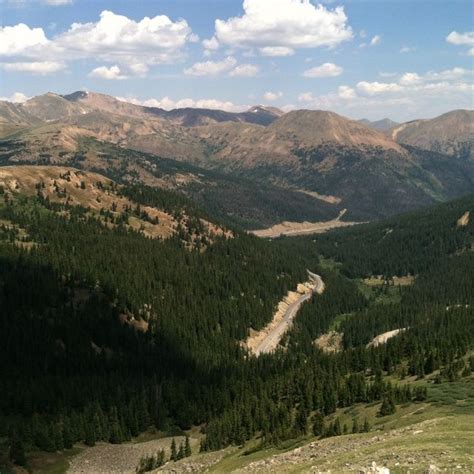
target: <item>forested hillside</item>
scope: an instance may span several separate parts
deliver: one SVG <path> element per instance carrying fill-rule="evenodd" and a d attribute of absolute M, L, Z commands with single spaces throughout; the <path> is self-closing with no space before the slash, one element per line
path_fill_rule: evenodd
<path fill-rule="evenodd" d="M 119 221 L 112 225 L 86 208 L 62 201 L 54 203 L 39 192 L 33 195 L 5 194 L 0 209 L 0 339 L 3 373 L 0 383 L 0 444 L 16 463 L 24 462 L 20 454 L 36 449 L 52 452 L 83 442 L 90 446 L 101 440 L 116 443 L 124 442 L 153 426 L 165 432 L 202 425 L 202 451 L 213 450 L 257 437 L 263 447 L 311 433 L 322 437 L 342 434 L 341 425 L 326 420 L 340 407 L 349 407 L 356 403 L 384 402 L 392 410 L 400 403 L 410 403 L 426 398 L 426 392 L 394 381 L 393 377 L 437 375 L 441 382 L 470 374 L 472 364 L 465 357 L 474 346 L 472 223 L 465 211 L 473 210 L 473 196 L 440 207 L 380 223 L 331 232 L 323 236 L 266 241 L 237 231 L 217 236 L 203 246 L 191 245 L 180 231 L 166 240 L 145 237 L 142 229 L 133 229 Z M 269 322 L 278 300 L 305 278 L 307 267 L 321 274 L 327 290 L 304 305 L 277 353 L 256 358 L 246 353 L 239 342 L 246 338 L 250 328 L 259 329 Z M 184 208 L 191 221 L 202 217 L 202 212 L 182 197 L 140 186 L 123 187 L 119 194 L 141 206 L 155 206 L 173 215 Z M 405 275 L 408 271 L 416 275 L 414 286 L 395 287 L 388 278 L 371 290 L 355 277 Z M 341 347 L 334 353 L 325 352 L 313 341 L 332 328 L 342 333 Z M 373 337 L 389 329 L 406 328 L 400 335 L 377 347 L 365 347 Z M 370 430 L 369 424 L 359 420 L 361 429 Z M 328 256 L 338 262 L 327 263 Z"/>

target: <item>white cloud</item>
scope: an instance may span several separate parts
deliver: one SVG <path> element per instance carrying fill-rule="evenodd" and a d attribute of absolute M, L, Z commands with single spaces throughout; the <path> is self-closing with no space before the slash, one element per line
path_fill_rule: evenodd
<path fill-rule="evenodd" d="M 135 98 L 116 97 L 119 100 L 149 107 L 156 107 L 168 110 L 179 108 L 205 108 L 228 111 L 229 112 L 239 112 L 247 110 L 249 107 L 246 105 L 237 105 L 229 101 L 223 101 L 216 99 L 198 99 L 186 98 L 174 100 L 166 96 L 161 99 L 155 99 L 155 98 L 144 100 L 139 100 Z"/>
<path fill-rule="evenodd" d="M 0 56 L 11 56 L 27 54 L 40 48 L 44 48 L 49 42 L 44 33 L 43 28 L 31 28 L 27 25 L 22 23 L 16 24 L 18 25 L 10 26 L 0 27 Z"/>
<path fill-rule="evenodd" d="M 281 57 L 292 56 L 295 52 L 293 48 L 286 47 L 280 46 L 269 46 L 265 47 L 259 48 L 260 53 L 264 56 L 273 57 Z"/>
<path fill-rule="evenodd" d="M 474 31 L 459 33 L 456 31 L 452 31 L 446 38 L 446 42 L 459 46 L 470 46 L 472 47 L 465 53 L 469 56 L 474 56 Z"/>
<path fill-rule="evenodd" d="M 69 30 L 55 38 L 55 43 L 67 51 L 72 57 L 93 57 L 105 60 L 121 62 L 126 64 L 132 61 L 149 64 L 169 63 L 180 59 L 182 53 L 181 49 L 189 42 L 195 41 L 195 37 L 184 18 L 174 22 L 164 15 L 159 15 L 152 18 L 146 17 L 137 22 L 125 16 L 116 14 L 110 11 L 102 11 L 99 21 L 87 23 L 73 23 Z"/>
<path fill-rule="evenodd" d="M 122 15 L 118 15 L 110 11 L 102 11 L 98 21 L 86 23 L 73 23 L 68 30 L 51 39 L 47 38 L 42 28 L 32 28 L 22 23 L 12 26 L 0 27 L 0 56 L 13 58 L 10 62 L 24 63 L 28 62 L 57 64 L 80 59 L 98 59 L 129 70 L 133 75 L 144 76 L 150 65 L 179 62 L 184 56 L 184 48 L 187 43 L 198 41 L 184 18 L 174 22 L 164 15 L 159 15 L 152 18 L 146 17 L 136 21 Z M 65 4 L 67 0 L 50 0 L 53 5 Z"/>
<path fill-rule="evenodd" d="M 28 62 L 6 63 L 2 65 L 5 70 L 11 72 L 22 72 L 40 75 L 45 75 L 53 73 L 65 69 L 66 65 L 64 63 L 51 61 L 45 61 L 41 62 Z"/>
<path fill-rule="evenodd" d="M 380 35 L 376 35 L 374 36 L 373 36 L 370 42 L 370 46 L 375 46 L 381 43 L 381 39 Z"/>
<path fill-rule="evenodd" d="M 263 94 L 264 101 L 274 101 L 282 97 L 283 95 L 284 94 L 280 91 L 272 92 L 273 91 L 268 91 Z"/>
<path fill-rule="evenodd" d="M 373 82 L 362 81 L 356 84 L 357 90 L 366 95 L 372 96 L 389 92 L 398 92 L 404 89 L 402 86 L 396 83 L 381 83 L 377 81 Z"/>
<path fill-rule="evenodd" d="M 347 22 L 347 17 L 342 6 L 331 10 L 322 5 L 314 5 L 308 0 L 244 0 L 243 5 L 244 14 L 239 17 L 232 17 L 226 20 L 216 19 L 215 24 L 215 37 L 219 44 L 246 49 L 256 49 L 262 54 L 268 56 L 287 56 L 293 54 L 296 49 L 302 48 L 333 47 L 352 38 L 352 31 Z"/>
<path fill-rule="evenodd" d="M 237 77 L 254 77 L 258 74 L 259 70 L 258 66 L 251 64 L 243 64 L 234 68 L 229 74 L 230 76 Z"/>
<path fill-rule="evenodd" d="M 14 103 L 22 103 L 28 100 L 30 98 L 23 93 L 19 92 L 15 92 L 9 97 L 0 97 L 0 101 L 6 101 Z"/>
<path fill-rule="evenodd" d="M 424 77 L 425 80 L 433 81 L 434 80 L 456 80 L 468 75 L 472 75 L 473 71 L 458 67 L 454 67 L 454 68 L 442 71 L 437 73 L 432 71 L 428 72 Z"/>
<path fill-rule="evenodd" d="M 236 66 L 237 62 L 235 58 L 229 55 L 228 57 L 220 61 L 208 61 L 195 63 L 195 64 L 188 68 L 184 69 L 184 73 L 187 75 L 200 76 L 215 76 L 229 71 Z"/>
<path fill-rule="evenodd" d="M 43 4 L 44 3 L 51 6 L 60 6 L 69 5 L 73 3 L 73 0 L 43 0 Z"/>
<path fill-rule="evenodd" d="M 325 63 L 321 65 L 307 70 L 303 74 L 304 77 L 311 78 L 315 78 L 334 77 L 338 76 L 343 72 L 343 68 L 332 63 Z"/>
<path fill-rule="evenodd" d="M 456 45 L 463 45 L 474 46 L 474 31 L 462 33 L 458 33 L 457 31 L 452 31 L 446 38 L 446 42 Z"/>
<path fill-rule="evenodd" d="M 458 67 L 454 67 L 454 68 L 438 72 L 430 71 L 423 75 L 419 75 L 418 73 L 408 72 L 403 74 L 398 81 L 400 85 L 406 86 L 419 85 L 423 83 L 429 82 L 440 81 L 456 81 L 461 79 L 466 76 L 473 75 L 472 71 L 462 68 Z"/>
<path fill-rule="evenodd" d="M 203 40 L 202 43 L 205 50 L 209 50 L 214 51 L 218 49 L 219 47 L 219 43 L 214 35 L 212 38 Z"/>
<path fill-rule="evenodd" d="M 380 35 L 377 35 L 373 36 L 369 42 L 370 43 L 364 42 L 359 45 L 359 48 L 365 48 L 368 46 L 375 46 L 381 43 L 381 37 Z"/>
<path fill-rule="evenodd" d="M 408 72 L 404 74 L 403 74 L 399 81 L 400 84 L 409 86 L 411 85 L 420 84 L 423 80 L 423 79 L 419 74 L 415 73 Z"/>
<path fill-rule="evenodd" d="M 310 92 L 305 92 L 298 95 L 298 101 L 301 102 L 307 102 L 305 103 L 313 102 L 315 99 L 314 95 Z"/>
<path fill-rule="evenodd" d="M 146 64 L 142 63 L 133 63 L 135 64 L 131 64 L 128 66 L 131 72 L 135 75 L 140 77 L 144 77 L 148 71 L 150 69 L 149 68 Z"/>
<path fill-rule="evenodd" d="M 306 107 L 313 108 L 331 110 L 358 118 L 368 116 L 376 119 L 386 115 L 397 120 L 406 120 L 411 119 L 415 116 L 435 116 L 456 108 L 472 108 L 472 95 L 474 91 L 474 85 L 468 81 L 473 75 L 471 70 L 456 67 L 451 69 L 439 71 L 430 71 L 426 73 L 407 72 L 402 74 L 395 74 L 399 78 L 390 82 L 377 82 L 361 81 L 353 87 L 348 85 L 340 86 L 336 91 L 317 96 L 310 92 L 304 92 L 298 96 L 298 101 Z"/>
<path fill-rule="evenodd" d="M 402 48 L 401 46 L 400 53 L 407 53 L 414 52 L 415 50 L 415 48 L 407 46 L 403 46 Z"/>
<path fill-rule="evenodd" d="M 94 69 L 89 73 L 89 77 L 110 80 L 119 80 L 128 78 L 121 73 L 120 68 L 116 65 L 109 67 L 104 66 L 98 67 Z"/>
<path fill-rule="evenodd" d="M 344 86 L 339 86 L 338 91 L 338 96 L 343 99 L 350 100 L 357 98 L 357 95 L 354 89 L 348 86 L 342 85 Z"/>

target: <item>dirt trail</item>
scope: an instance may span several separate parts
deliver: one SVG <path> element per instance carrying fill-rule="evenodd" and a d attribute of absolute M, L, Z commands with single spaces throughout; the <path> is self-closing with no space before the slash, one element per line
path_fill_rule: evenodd
<path fill-rule="evenodd" d="M 324 284 L 320 276 L 308 271 L 309 280 L 304 283 L 298 284 L 296 291 L 290 291 L 279 304 L 276 312 L 271 322 L 264 328 L 258 332 L 254 332 L 247 340 L 243 345 L 257 356 L 263 353 L 268 353 L 275 350 L 284 333 L 288 330 L 302 303 L 310 299 L 315 292 L 321 294 L 324 290 Z"/>
<path fill-rule="evenodd" d="M 261 238 L 277 238 L 281 236 L 295 236 L 309 234 L 323 233 L 331 229 L 336 228 L 355 225 L 362 223 L 362 222 L 341 221 L 341 219 L 347 210 L 343 209 L 337 218 L 328 221 L 314 222 L 310 222 L 306 221 L 302 222 L 298 222 L 284 221 L 266 229 L 253 230 L 249 232 Z"/>

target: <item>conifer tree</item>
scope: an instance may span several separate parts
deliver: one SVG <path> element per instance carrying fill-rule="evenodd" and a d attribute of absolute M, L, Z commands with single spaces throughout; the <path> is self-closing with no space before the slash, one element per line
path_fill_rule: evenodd
<path fill-rule="evenodd" d="M 187 457 L 191 456 L 192 452 L 190 443 L 190 439 L 189 436 L 186 436 L 185 443 L 185 456 Z"/>
<path fill-rule="evenodd" d="M 170 452 L 171 450 L 170 460 L 175 461 L 177 460 L 177 448 L 175 439 L 173 437 L 171 444 Z"/>

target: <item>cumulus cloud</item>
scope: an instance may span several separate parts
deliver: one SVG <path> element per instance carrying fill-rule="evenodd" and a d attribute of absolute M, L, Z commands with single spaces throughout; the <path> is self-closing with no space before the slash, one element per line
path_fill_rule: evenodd
<path fill-rule="evenodd" d="M 474 46 L 474 31 L 462 33 L 458 33 L 457 31 L 452 31 L 446 38 L 446 42 L 456 45 L 463 45 Z"/>
<path fill-rule="evenodd" d="M 379 113 L 397 119 L 406 119 L 411 118 L 415 115 L 428 116 L 434 116 L 452 109 L 469 107 L 472 102 L 472 95 L 474 91 L 474 85 L 468 79 L 473 75 L 472 71 L 458 67 L 440 71 L 429 71 L 423 74 L 415 72 L 406 72 L 402 74 L 389 74 L 393 78 L 391 82 L 365 81 L 360 81 L 353 87 L 347 85 L 341 86 L 335 91 L 321 95 L 315 95 L 310 92 L 301 93 L 298 97 L 298 101 L 306 107 L 333 110 L 346 114 L 359 117 Z"/>
<path fill-rule="evenodd" d="M 237 77 L 254 77 L 258 74 L 259 70 L 258 66 L 251 64 L 241 64 L 234 68 L 229 74 L 230 76 Z"/>
<path fill-rule="evenodd" d="M 208 39 L 204 39 L 202 42 L 202 44 L 205 49 L 205 50 L 212 51 L 219 49 L 219 43 L 215 36 L 211 37 L 213 38 Z"/>
<path fill-rule="evenodd" d="M 11 58 L 8 62 L 24 63 L 28 60 L 36 64 L 49 62 L 62 63 L 79 59 L 97 59 L 127 68 L 134 75 L 143 76 L 151 65 L 176 62 L 184 58 L 184 48 L 188 43 L 198 41 L 185 19 L 173 21 L 163 14 L 151 18 L 145 17 L 138 21 L 106 10 L 100 14 L 98 21 L 85 23 L 73 23 L 68 30 L 48 40 L 43 28 L 31 28 L 24 23 L 0 28 L 0 56 Z M 52 5 L 66 4 L 65 0 L 51 0 Z"/>
<path fill-rule="evenodd" d="M 292 56 L 295 52 L 293 48 L 278 46 L 270 47 L 272 46 L 266 46 L 268 47 L 263 47 L 259 48 L 260 53 L 264 56 L 273 57 L 279 57 Z"/>
<path fill-rule="evenodd" d="M 5 63 L 2 65 L 5 70 L 11 72 L 22 72 L 34 74 L 39 75 L 45 75 L 60 71 L 66 68 L 65 64 L 61 62 L 49 61 L 44 61 L 42 62 L 27 62 Z"/>
<path fill-rule="evenodd" d="M 415 51 L 415 48 L 407 46 L 403 46 L 402 48 L 401 46 L 400 53 L 409 53 Z"/>
<path fill-rule="evenodd" d="M 460 79 L 465 76 L 473 75 L 473 70 L 469 70 L 459 67 L 453 67 L 455 68 L 445 70 L 438 72 L 429 71 L 424 77 L 424 79 L 429 81 L 442 80 L 455 80 Z"/>
<path fill-rule="evenodd" d="M 446 38 L 446 42 L 459 46 L 470 46 L 472 47 L 465 53 L 470 56 L 474 56 L 474 31 L 460 33 L 456 31 L 452 31 Z"/>
<path fill-rule="evenodd" d="M 402 85 L 407 85 L 407 86 L 416 84 L 420 84 L 423 80 L 423 79 L 419 74 L 415 73 L 408 72 L 404 74 L 400 77 L 399 83 Z"/>
<path fill-rule="evenodd" d="M 46 37 L 42 28 L 31 28 L 27 25 L 22 23 L 16 24 L 18 25 L 10 26 L 0 27 L 0 56 L 29 55 L 48 45 L 49 41 Z"/>
<path fill-rule="evenodd" d="M 128 77 L 122 74 L 120 68 L 116 65 L 109 67 L 104 66 L 98 67 L 94 69 L 89 73 L 89 77 L 110 80 L 120 80 L 125 79 Z"/>
<path fill-rule="evenodd" d="M 307 70 L 303 74 L 304 77 L 311 78 L 315 78 L 334 77 L 338 76 L 343 72 L 343 68 L 332 63 L 325 63 L 321 65 Z"/>
<path fill-rule="evenodd" d="M 159 15 L 152 18 L 146 17 L 139 21 L 135 21 L 125 16 L 116 14 L 110 11 L 103 11 L 100 15 L 99 21 L 87 23 L 73 23 L 67 31 L 54 39 L 57 44 L 77 57 L 85 57 L 94 56 L 102 59 L 128 62 L 138 60 L 143 63 L 156 64 L 173 62 L 180 57 L 181 50 L 186 43 L 195 39 L 190 28 L 184 18 L 174 22 L 164 15 Z"/>
<path fill-rule="evenodd" d="M 282 97 L 283 95 L 284 94 L 280 91 L 272 92 L 273 91 L 268 91 L 263 94 L 264 101 L 274 101 Z"/>
<path fill-rule="evenodd" d="M 228 57 L 220 61 L 210 61 L 198 62 L 188 68 L 184 69 L 184 73 L 187 75 L 200 76 L 216 76 L 223 73 L 228 72 L 236 66 L 237 62 L 235 58 L 229 55 Z"/>
<path fill-rule="evenodd" d="M 0 101 L 6 101 L 14 103 L 21 103 L 26 102 L 29 98 L 28 96 L 23 93 L 19 92 L 15 92 L 9 97 L 0 97 Z"/>
<path fill-rule="evenodd" d="M 357 96 L 356 91 L 352 88 L 348 86 L 344 85 L 343 86 L 339 86 L 337 94 L 340 98 L 344 99 L 349 100 L 355 99 Z"/>
<path fill-rule="evenodd" d="M 358 91 L 366 95 L 371 96 L 389 92 L 398 92 L 404 89 L 402 86 L 396 83 L 381 83 L 376 81 L 374 82 L 360 81 L 356 86 Z"/>
<path fill-rule="evenodd" d="M 370 42 L 370 46 L 375 46 L 379 44 L 380 44 L 381 40 L 381 36 L 380 35 L 377 35 L 373 36 Z"/>
<path fill-rule="evenodd" d="M 133 63 L 135 64 L 130 64 L 128 67 L 132 74 L 137 76 L 144 77 L 148 71 L 150 69 L 149 68 L 146 64 L 142 63 Z"/>
<path fill-rule="evenodd" d="M 225 20 L 219 19 L 215 20 L 215 30 L 213 46 L 218 44 L 250 50 L 254 49 L 267 56 L 287 56 L 293 54 L 296 49 L 302 48 L 333 47 L 352 38 L 353 34 L 343 7 L 329 9 L 322 5 L 314 5 L 308 0 L 244 0 L 243 5 L 244 12 L 242 16 L 232 17 Z"/>
<path fill-rule="evenodd" d="M 229 112 L 239 112 L 247 110 L 249 107 L 245 105 L 237 105 L 229 101 L 223 101 L 216 99 L 198 99 L 186 98 L 174 100 L 166 96 L 161 99 L 151 98 L 153 99 L 140 100 L 133 98 L 116 97 L 119 100 L 149 107 L 156 107 L 168 110 L 179 108 L 205 108 L 228 111 Z"/>

